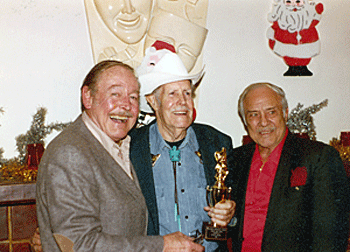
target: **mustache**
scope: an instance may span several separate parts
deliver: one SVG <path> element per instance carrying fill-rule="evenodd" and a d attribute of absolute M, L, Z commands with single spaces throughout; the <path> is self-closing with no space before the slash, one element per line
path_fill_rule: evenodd
<path fill-rule="evenodd" d="M 133 114 L 131 112 L 127 111 L 123 111 L 123 112 L 114 113 L 110 113 L 110 116 L 127 117 L 129 118 L 133 117 Z"/>
<path fill-rule="evenodd" d="M 186 111 L 190 112 L 191 110 L 186 106 L 181 106 L 171 109 L 171 112 L 175 112 Z"/>
<path fill-rule="evenodd" d="M 268 126 L 266 127 L 260 128 L 258 129 L 258 133 L 267 132 L 271 132 L 275 130 L 275 127 L 273 126 Z"/>

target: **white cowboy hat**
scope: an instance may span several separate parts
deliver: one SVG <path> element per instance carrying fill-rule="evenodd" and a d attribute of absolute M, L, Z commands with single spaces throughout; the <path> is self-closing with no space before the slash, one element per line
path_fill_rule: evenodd
<path fill-rule="evenodd" d="M 140 66 L 136 69 L 136 73 L 141 86 L 140 91 L 140 110 L 149 113 L 153 112 L 151 108 L 148 104 L 146 100 L 145 96 L 152 93 L 156 89 L 162 85 L 178 81 L 185 80 L 190 80 L 192 85 L 196 84 L 202 76 L 203 68 L 199 73 L 192 75 L 189 74 L 183 63 L 177 54 L 173 52 L 168 49 L 159 49 L 158 51 L 156 47 L 152 46 L 152 47 L 146 49 L 145 56 Z"/>

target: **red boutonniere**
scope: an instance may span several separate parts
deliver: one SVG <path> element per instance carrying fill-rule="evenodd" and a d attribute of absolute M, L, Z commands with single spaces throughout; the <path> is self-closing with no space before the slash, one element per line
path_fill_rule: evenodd
<path fill-rule="evenodd" d="M 291 183 L 291 187 L 296 187 L 305 185 L 307 177 L 307 171 L 306 167 L 297 167 L 296 169 L 292 170 Z"/>

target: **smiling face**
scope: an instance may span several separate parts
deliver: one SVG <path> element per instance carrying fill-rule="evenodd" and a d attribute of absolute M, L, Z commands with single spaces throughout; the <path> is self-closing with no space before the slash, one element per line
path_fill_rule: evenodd
<path fill-rule="evenodd" d="M 82 98 L 86 113 L 98 127 L 108 135 L 112 140 L 116 142 L 126 137 L 127 134 L 136 122 L 139 111 L 139 86 L 136 78 L 130 70 L 121 66 L 113 66 L 101 73 L 97 81 L 96 92 L 92 93 L 88 86 L 84 86 L 82 89 Z"/>
<path fill-rule="evenodd" d="M 102 19 L 107 26 L 119 39 L 125 43 L 129 44 L 133 44 L 138 42 L 142 39 L 146 32 L 150 20 L 153 2 L 153 0 L 93 0 L 96 8 Z"/>
<path fill-rule="evenodd" d="M 193 114 L 194 103 L 193 103 L 191 86 L 189 80 L 182 80 L 184 81 L 179 81 L 162 85 L 154 92 L 146 97 L 147 100 L 152 107 L 156 114 L 157 122 L 159 130 L 163 138 L 167 141 L 174 142 L 183 139 L 186 135 L 187 128 L 192 124 Z"/>
<path fill-rule="evenodd" d="M 285 134 L 288 111 L 286 108 L 285 116 L 282 108 L 281 97 L 271 89 L 265 86 L 261 86 L 249 91 L 243 102 L 247 129 L 250 137 L 259 145 L 259 150 L 261 154 L 263 153 L 270 154 L 274 149 L 282 140 Z"/>

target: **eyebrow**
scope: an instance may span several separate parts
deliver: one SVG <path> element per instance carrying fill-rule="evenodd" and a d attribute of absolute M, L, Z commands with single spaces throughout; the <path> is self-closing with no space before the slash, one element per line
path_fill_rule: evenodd
<path fill-rule="evenodd" d="M 277 108 L 277 106 L 272 106 L 270 107 L 269 107 L 265 109 L 264 108 L 265 112 L 267 109 L 267 111 L 272 110 L 278 109 Z M 255 109 L 251 110 L 246 110 L 247 113 L 257 112 L 261 110 L 258 109 Z"/>
<path fill-rule="evenodd" d="M 115 88 L 123 88 L 123 86 L 119 84 L 115 84 L 111 85 L 107 90 L 110 91 L 114 89 Z M 132 93 L 130 94 L 137 93 L 139 96 L 140 92 L 139 88 L 137 88 L 129 93 Z"/>
<path fill-rule="evenodd" d="M 246 113 L 251 113 L 258 112 L 258 110 L 247 110 Z"/>

